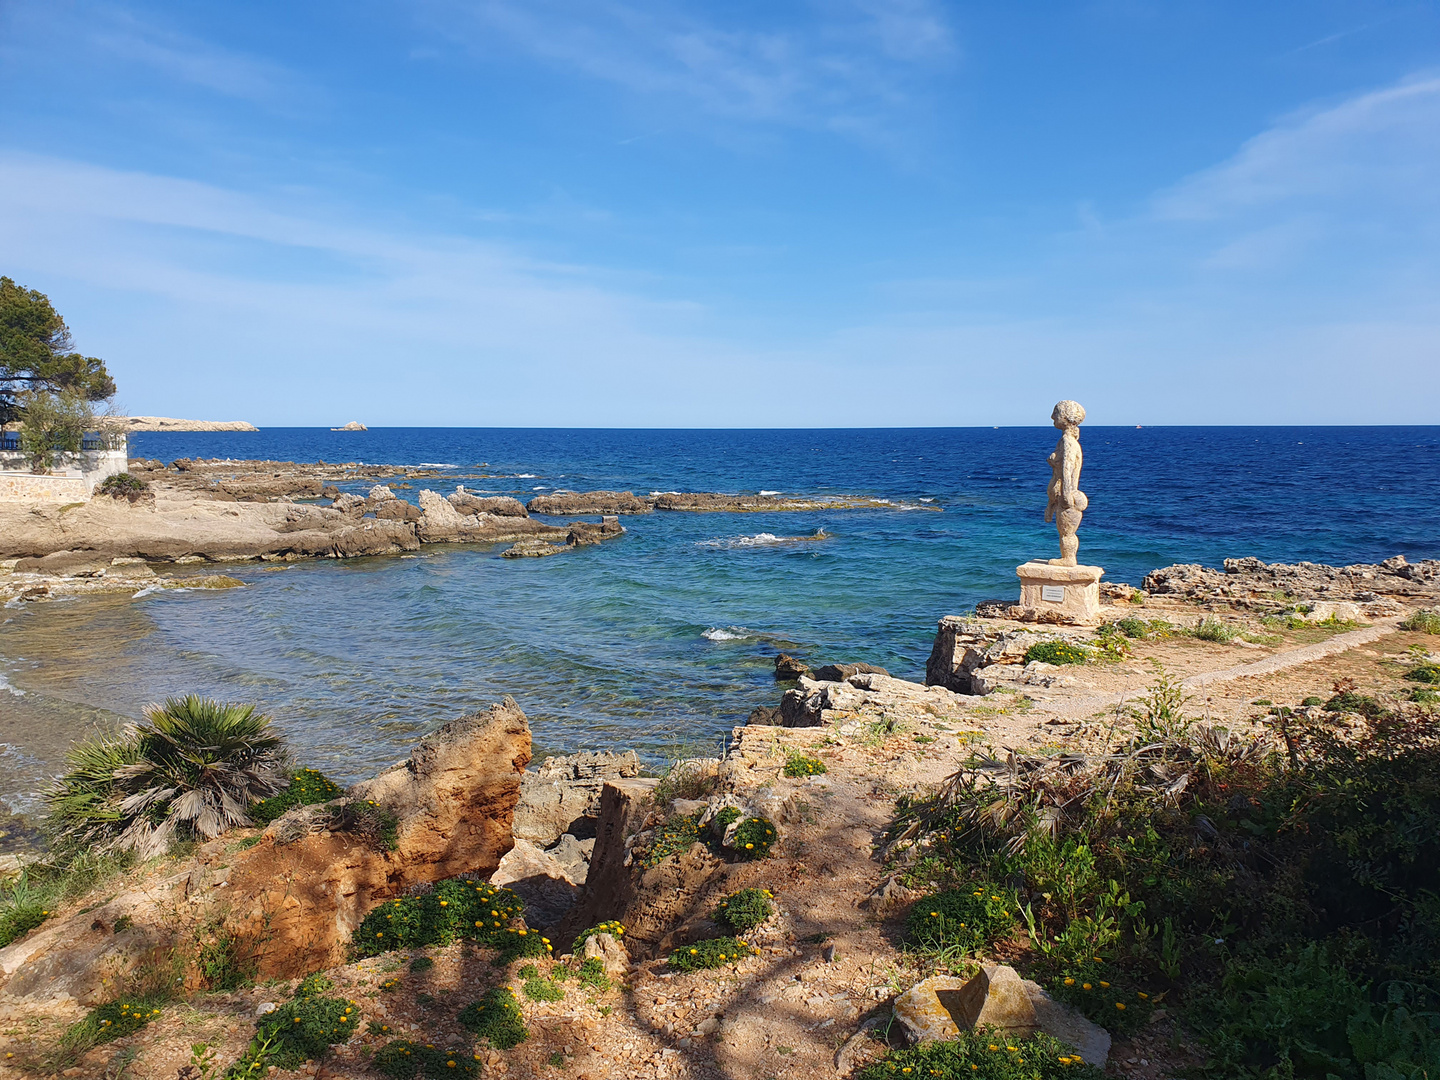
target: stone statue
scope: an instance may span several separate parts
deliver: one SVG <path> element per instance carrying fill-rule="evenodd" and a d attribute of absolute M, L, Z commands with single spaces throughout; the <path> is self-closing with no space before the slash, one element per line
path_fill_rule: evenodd
<path fill-rule="evenodd" d="M 1079 487 L 1083 456 L 1079 438 L 1079 424 L 1085 420 L 1086 412 L 1080 404 L 1071 400 L 1063 400 L 1056 405 L 1052 413 L 1052 424 L 1062 432 L 1054 451 L 1047 459 L 1052 469 L 1045 520 L 1056 520 L 1061 558 L 1048 560 L 1051 565 L 1072 567 L 1077 565 L 1078 539 L 1076 535 L 1089 500 Z"/>

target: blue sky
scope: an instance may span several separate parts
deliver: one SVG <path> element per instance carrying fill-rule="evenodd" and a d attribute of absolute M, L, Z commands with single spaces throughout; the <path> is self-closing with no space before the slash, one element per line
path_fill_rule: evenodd
<path fill-rule="evenodd" d="M 270 424 L 688 426 L 1043 424 L 1056 398 L 1081 399 L 1094 423 L 1434 423 L 1440 359 L 1440 4 L 1374 2 L 947 4 L 918 0 L 720 2 L 559 0 L 136 3 L 0 0 L 0 272 L 48 293 L 71 324 L 79 347 L 108 361 L 128 411 Z"/>

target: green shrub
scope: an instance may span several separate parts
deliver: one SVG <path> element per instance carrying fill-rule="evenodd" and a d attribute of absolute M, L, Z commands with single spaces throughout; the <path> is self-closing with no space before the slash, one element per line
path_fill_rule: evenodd
<path fill-rule="evenodd" d="M 1304 698 L 1300 704 L 1304 707 L 1312 707 L 1324 705 L 1325 699 L 1312 695 Z"/>
<path fill-rule="evenodd" d="M 1145 620 L 1132 616 L 1128 616 L 1112 623 L 1125 637 L 1142 640 L 1148 638 L 1148 627 Z"/>
<path fill-rule="evenodd" d="M 350 950 L 356 959 L 397 949 L 445 946 L 459 940 L 471 940 L 497 950 L 503 962 L 526 956 L 541 957 L 550 954 L 549 940 L 523 926 L 511 926 L 523 913 L 524 902 L 510 890 L 466 878 L 443 880 L 426 892 L 385 902 L 370 911 L 352 936 Z"/>
<path fill-rule="evenodd" d="M 221 931 L 212 938 L 200 943 L 197 958 L 197 965 L 208 989 L 216 991 L 229 991 L 237 989 L 253 980 L 258 968 L 258 959 L 241 939 Z"/>
<path fill-rule="evenodd" d="M 1423 704 L 1433 704 L 1440 701 L 1440 692 L 1424 687 L 1420 687 L 1412 690 L 1409 696 L 1410 701 Z"/>
<path fill-rule="evenodd" d="M 391 992 L 399 988 L 403 985 L 403 980 L 397 976 L 391 976 L 378 984 L 378 989 L 382 992 Z"/>
<path fill-rule="evenodd" d="M 577 981 L 583 986 L 602 991 L 609 990 L 611 986 L 611 982 L 603 962 L 597 957 L 592 957 L 584 960 L 576 971 Z"/>
<path fill-rule="evenodd" d="M 668 857 L 688 851 L 693 844 L 701 840 L 698 823 L 699 814 L 686 815 L 673 815 L 658 827 L 646 850 L 639 858 L 641 866 L 647 869 L 655 866 Z"/>
<path fill-rule="evenodd" d="M 121 472 L 107 477 L 101 482 L 97 490 L 97 494 L 120 498 L 143 494 L 148 491 L 150 486 L 148 482 L 127 472 Z"/>
<path fill-rule="evenodd" d="M 727 963 L 734 963 L 747 956 L 758 955 L 759 949 L 731 937 L 721 937 L 702 941 L 675 950 L 669 957 L 669 965 L 682 973 L 703 969 L 715 968 Z"/>
<path fill-rule="evenodd" d="M 90 1047 L 132 1034 L 160 1016 L 162 1010 L 158 1000 L 149 998 L 128 998 L 120 1002 L 112 1002 L 93 1009 L 85 1017 L 68 1028 L 61 1040 L 66 1048 L 82 1052 Z"/>
<path fill-rule="evenodd" d="M 1046 987 L 1054 997 L 1073 1006 L 1093 1022 L 1122 1037 L 1139 1031 L 1149 1020 L 1154 1010 L 1153 999 L 1149 993 L 1134 986 L 1127 973 L 1113 965 L 1091 962 L 1061 969 L 1058 975 L 1047 981 Z"/>
<path fill-rule="evenodd" d="M 797 754 L 793 754 L 788 757 L 783 771 L 785 776 L 789 778 L 799 778 L 824 774 L 828 771 L 826 765 L 818 758 Z"/>
<path fill-rule="evenodd" d="M 319 996 L 330 990 L 334 989 L 335 985 L 333 981 L 322 973 L 317 972 L 303 978 L 297 986 L 292 997 L 297 998 Z"/>
<path fill-rule="evenodd" d="M 1323 706 L 1325 711 L 1334 712 L 1349 712 L 1358 713 L 1372 719 L 1388 715 L 1388 710 L 1375 698 L 1357 693 L 1353 688 L 1339 689 Z"/>
<path fill-rule="evenodd" d="M 1031 645 L 1026 651 L 1023 659 L 1023 663 L 1039 662 L 1056 665 L 1083 664 L 1091 657 L 1088 649 L 1059 640 L 1048 640 Z"/>
<path fill-rule="evenodd" d="M 277 770 L 283 765 L 286 751 L 283 738 L 271 728 L 271 718 L 257 713 L 253 705 L 227 704 L 193 695 L 146 707 L 144 721 L 120 736 L 101 736 L 78 742 L 67 752 L 66 771 L 45 794 L 56 839 L 64 847 L 102 846 L 152 856 L 163 852 L 172 839 L 210 839 L 236 825 L 249 824 L 242 808 L 275 791 Z"/>
<path fill-rule="evenodd" d="M 1071 1048 L 1042 1033 L 1020 1038 L 989 1028 L 961 1032 L 956 1038 L 922 1043 L 913 1049 L 889 1050 L 883 1058 L 863 1068 L 857 1075 L 857 1080 L 1029 1080 L 1102 1080 L 1102 1070 L 1085 1063 Z"/>
<path fill-rule="evenodd" d="M 985 882 L 973 882 L 959 888 L 944 890 L 915 902 L 907 918 L 906 944 L 913 949 L 925 952 L 959 951 L 964 954 L 976 952 L 1013 932 L 1016 926 L 1018 903 L 1013 893 Z"/>
<path fill-rule="evenodd" d="M 32 881 L 28 871 L 22 871 L 21 875 L 13 882 L 7 885 L 0 885 L 0 948 L 10 944 L 43 923 L 51 914 L 49 891 L 38 887 Z"/>
<path fill-rule="evenodd" d="M 774 911 L 772 894 L 767 890 L 756 888 L 745 888 L 729 895 L 720 901 L 713 914 L 714 920 L 737 933 L 743 933 L 753 929 L 765 921 Z"/>
<path fill-rule="evenodd" d="M 1409 680 L 1429 684 L 1440 684 L 1440 664 L 1430 663 L 1424 663 L 1416 666 L 1407 672 L 1404 677 Z"/>
<path fill-rule="evenodd" d="M 452 1047 L 444 1049 L 410 1040 L 396 1040 L 386 1044 L 374 1054 L 373 1063 L 375 1070 L 392 1080 L 415 1080 L 422 1077 L 426 1080 L 441 1080 L 446 1077 L 479 1075 L 478 1055 L 463 1047 Z"/>
<path fill-rule="evenodd" d="M 741 859 L 750 860 L 763 858 L 768 856 L 776 838 L 775 826 L 766 818 L 757 816 L 745 819 L 737 828 L 733 840 L 733 853 Z"/>
<path fill-rule="evenodd" d="M 324 803 L 340 797 L 344 792 L 340 787 L 317 770 L 303 769 L 292 774 L 287 785 L 275 795 L 255 803 L 248 812 L 251 819 L 259 824 L 266 824 L 276 819 L 288 810 L 298 806 Z"/>
<path fill-rule="evenodd" d="M 1431 634 L 1440 634 L 1440 609 L 1435 608 L 1427 609 L 1414 610 L 1400 625 L 1400 629 Z"/>
<path fill-rule="evenodd" d="M 525 1040 L 528 1036 L 522 1012 L 512 991 L 507 986 L 488 990 L 480 1000 L 466 1007 L 457 1017 L 457 1022 L 477 1036 L 488 1040 L 491 1045 L 499 1049 L 508 1049 Z"/>
<path fill-rule="evenodd" d="M 263 1076 L 270 1066 L 286 1069 L 296 1069 L 306 1061 L 322 1059 L 331 1044 L 347 1041 L 360 1025 L 360 1008 L 355 1002 L 325 995 L 321 992 L 305 993 L 298 989 L 294 998 L 257 1020 L 255 1037 L 227 1076 Z M 322 978 L 311 986 L 330 981 Z"/>
<path fill-rule="evenodd" d="M 1198 640 L 1221 643 L 1227 643 L 1235 637 L 1236 631 L 1219 619 L 1206 617 L 1197 626 L 1190 631 L 1190 635 Z"/>
<path fill-rule="evenodd" d="M 413 973 L 420 973 L 429 970 L 434 967 L 434 959 L 428 956 L 416 956 L 410 961 L 409 970 Z"/>
<path fill-rule="evenodd" d="M 1208 1077 L 1336 1076 L 1378 1078 L 1418 1077 L 1440 1075 L 1440 1013 L 1416 1010 L 1409 1000 L 1413 989 L 1403 984 L 1391 984 L 1385 1000 L 1375 1001 L 1369 987 L 1321 945 L 1311 944 L 1276 958 L 1253 957 L 1228 961 L 1218 987 L 1201 998 L 1196 1011 L 1207 1026 L 1202 1030 L 1211 1052 L 1203 1072 Z"/>
<path fill-rule="evenodd" d="M 552 1002 L 562 1000 L 564 996 L 563 988 L 552 979 L 541 975 L 535 965 L 527 965 L 520 973 L 522 980 L 522 989 L 526 998 L 533 1001 L 543 1001 Z M 530 974 L 526 975 L 527 970 Z"/>

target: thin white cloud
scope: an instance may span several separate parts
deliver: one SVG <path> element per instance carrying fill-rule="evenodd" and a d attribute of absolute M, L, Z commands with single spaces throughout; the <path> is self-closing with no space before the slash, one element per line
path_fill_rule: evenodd
<path fill-rule="evenodd" d="M 1430 75 L 1362 94 L 1335 105 L 1298 114 L 1249 140 L 1233 158 L 1183 181 L 1157 199 L 1153 210 L 1160 219 L 1212 221 L 1255 210 L 1273 210 L 1277 205 L 1367 197 L 1381 210 L 1399 200 L 1406 206 L 1436 207 L 1440 202 L 1440 79 Z"/>
<path fill-rule="evenodd" d="M 662 103 L 681 102 L 721 118 L 856 131 L 911 100 L 914 75 L 954 56 L 954 38 L 940 8 L 929 0 L 834 0 L 818 4 L 814 17 L 790 24 L 779 21 L 764 29 L 721 24 L 704 5 L 667 0 L 635 5 L 617 0 L 435 0 L 427 7 L 433 27 L 482 56 L 494 48 L 497 38 L 549 62 Z"/>

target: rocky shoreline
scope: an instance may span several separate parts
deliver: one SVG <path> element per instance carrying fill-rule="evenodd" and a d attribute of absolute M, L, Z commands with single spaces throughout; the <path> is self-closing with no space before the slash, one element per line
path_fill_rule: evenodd
<path fill-rule="evenodd" d="M 1300 702 L 1333 684 L 1392 694 L 1397 657 L 1433 656 L 1433 637 L 1401 629 L 1401 616 L 1440 600 L 1440 562 L 1394 559 L 1372 566 L 1335 568 L 1237 559 L 1218 571 L 1173 566 L 1146 576 L 1146 588 L 1112 596 L 1105 622 L 1139 628 L 1118 647 L 1113 632 L 1038 626 L 982 615 L 940 619 L 925 685 L 895 678 L 874 665 L 781 658 L 776 667 L 778 701 L 733 731 L 723 757 L 676 762 L 664 778 L 645 777 L 634 753 L 595 750 L 530 765 L 530 730 L 523 711 L 510 699 L 440 727 L 404 761 L 328 803 L 293 809 L 263 829 L 241 830 L 179 858 L 139 868 L 92 900 L 81 897 L 0 953 L 0 1011 L 17 1058 L 0 1061 L 0 1077 L 30 1076 L 60 1028 L 139 981 L 158 963 L 178 962 L 191 1011 L 185 1023 L 159 1021 L 78 1061 L 66 1075 L 99 1075 L 122 1049 L 137 1080 L 170 1080 L 196 1037 L 236 1058 L 254 1021 L 287 992 L 273 983 L 320 971 L 359 1006 L 367 1027 L 315 1064 L 269 1076 L 372 1077 L 371 1055 L 397 1031 L 444 1046 L 466 1039 L 442 1003 L 497 978 L 523 982 L 514 963 L 493 976 L 467 943 L 354 959 L 345 944 L 376 905 L 400 903 L 462 873 L 510 889 L 525 901 L 525 924 L 562 955 L 581 931 L 616 920 L 625 933 L 591 933 L 568 964 L 592 956 L 617 987 L 524 1002 L 532 1037 L 512 1050 L 480 1049 L 474 1057 L 479 1076 L 544 1076 L 557 1060 L 576 1077 L 741 1078 L 848 1075 L 885 1051 L 871 1029 L 954 1037 L 949 995 L 992 987 L 981 1023 L 1032 1015 L 1113 1076 L 1154 1080 L 1196 1063 L 1188 1034 L 1160 1009 L 1137 1033 L 1113 1037 L 993 957 L 972 977 L 939 976 L 897 947 L 902 919 L 919 895 L 901 881 L 927 850 L 913 831 L 896 827 L 896 807 L 973 769 L 1041 768 L 1062 749 L 1069 766 L 1109 754 L 1121 711 L 1076 714 L 1073 704 L 1108 690 L 1121 702 L 1142 692 L 1145 662 L 1205 688 L 1206 720 L 1243 737 L 1269 737 L 1262 706 L 1283 705 L 1298 719 L 1319 711 Z M 750 953 L 718 971 L 677 972 L 666 956 L 716 936 L 716 902 L 746 887 L 769 890 L 778 910 L 744 937 Z M 188 943 L 219 936 L 249 948 L 257 983 L 234 991 L 211 991 Z M 779 832 L 771 857 L 752 861 L 725 847 L 741 822 L 763 821 Z M 378 850 L 345 808 L 380 805 L 396 819 L 394 847 Z M 1025 658 L 1036 645 L 1084 649 L 1085 663 L 1051 664 Z M 819 775 L 789 768 L 797 758 L 824 765 Z M 1268 664 L 1234 667 L 1233 656 L 1267 657 Z M 415 957 L 427 964 L 424 978 L 402 973 Z"/>
<path fill-rule="evenodd" d="M 115 496 L 100 494 L 86 503 L 0 503 L 0 575 L 0 600 L 24 594 L 28 599 L 127 588 L 136 562 L 189 564 L 394 555 L 415 552 L 424 544 L 512 544 L 503 554 L 511 558 L 545 557 L 591 546 L 624 534 L 618 515 L 670 512 L 792 512 L 820 510 L 897 509 L 889 501 L 863 498 L 799 498 L 711 493 L 667 493 L 643 497 L 625 491 L 563 492 L 534 496 L 527 504 L 509 496 L 478 495 L 461 485 L 447 495 L 423 486 L 442 475 L 433 467 L 182 458 L 168 465 L 156 460 L 132 459 L 129 474 L 141 483 Z M 601 520 L 543 521 L 569 515 L 599 516 Z M 420 488 L 413 503 L 401 493 Z M 84 566 L 82 574 L 67 573 L 66 566 Z"/>

